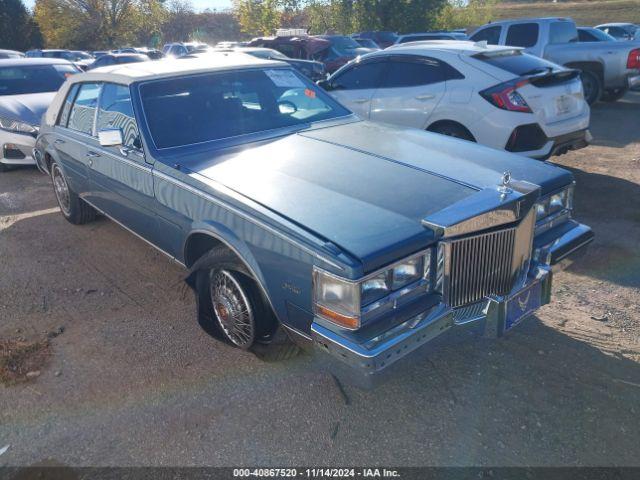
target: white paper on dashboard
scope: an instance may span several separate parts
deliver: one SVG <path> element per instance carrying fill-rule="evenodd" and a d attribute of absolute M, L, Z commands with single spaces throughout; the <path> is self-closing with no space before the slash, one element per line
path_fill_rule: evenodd
<path fill-rule="evenodd" d="M 291 71 L 282 69 L 284 70 L 265 70 L 266 75 L 268 76 L 277 87 L 296 88 L 304 88 L 305 84 Z"/>

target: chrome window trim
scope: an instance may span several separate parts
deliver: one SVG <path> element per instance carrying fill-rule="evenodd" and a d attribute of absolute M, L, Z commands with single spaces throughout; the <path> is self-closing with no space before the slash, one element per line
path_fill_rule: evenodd
<path fill-rule="evenodd" d="M 299 242 L 293 240 L 288 236 L 269 225 L 256 219 L 241 210 L 226 203 L 209 194 L 202 191 L 175 178 L 168 175 L 153 168 L 152 174 L 208 201 L 210 201 L 240 216 L 246 220 L 276 235 L 289 243 L 293 244 L 313 257 L 338 269 L 345 270 L 345 267 L 321 255 L 310 248 L 305 246 Z"/>

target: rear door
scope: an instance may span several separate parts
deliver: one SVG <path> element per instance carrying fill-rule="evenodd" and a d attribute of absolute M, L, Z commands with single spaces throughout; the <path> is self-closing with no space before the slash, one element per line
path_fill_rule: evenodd
<path fill-rule="evenodd" d="M 352 111 L 364 119 L 368 119 L 370 114 L 371 101 L 374 93 L 378 87 L 383 76 L 387 63 L 383 58 L 374 58 L 376 59 L 367 60 L 349 65 L 330 80 L 329 85 L 331 95 Z"/>
<path fill-rule="evenodd" d="M 400 55 L 387 57 L 387 70 L 371 101 L 370 117 L 371 121 L 377 121 L 417 128 L 424 128 L 429 118 L 441 100 L 445 92 L 446 80 L 446 65 L 434 58 L 419 56 Z"/>
<path fill-rule="evenodd" d="M 100 83 L 78 83 L 70 89 L 55 128 L 54 148 L 57 154 L 57 159 L 61 164 L 71 188 L 81 196 L 85 195 L 89 187 L 88 182 L 88 167 L 89 159 L 87 155 L 88 147 L 94 144 L 93 129 L 96 110 L 100 89 Z"/>
<path fill-rule="evenodd" d="M 96 120 L 96 136 L 102 130 L 120 129 L 124 139 L 123 145 L 115 146 L 97 146 L 89 151 L 91 158 L 89 171 L 91 188 L 89 199 L 94 205 L 114 219 L 139 235 L 153 243 L 156 231 L 156 217 L 154 211 L 155 200 L 153 187 L 152 166 L 146 162 L 137 123 L 132 104 L 129 86 L 110 83 L 106 83 L 102 89 Z"/>

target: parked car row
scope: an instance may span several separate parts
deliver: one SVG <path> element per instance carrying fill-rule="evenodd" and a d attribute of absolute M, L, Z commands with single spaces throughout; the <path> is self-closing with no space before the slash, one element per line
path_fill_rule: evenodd
<path fill-rule="evenodd" d="M 320 85 L 362 118 L 435 132 L 540 159 L 587 146 L 590 139 L 589 126 L 590 110 L 583 96 L 579 71 L 566 69 L 512 47 L 481 45 L 466 41 L 431 41 L 397 45 L 362 57 L 339 70 Z"/>
<path fill-rule="evenodd" d="M 288 63 L 227 51 L 178 60 L 106 67 L 68 77 L 45 113 L 33 153 L 41 170 L 49 176 L 62 215 L 72 224 L 85 224 L 103 213 L 188 269 L 187 282 L 194 290 L 199 321 L 207 331 L 232 346 L 252 351 L 263 358 L 282 359 L 295 354 L 299 345 L 311 346 L 369 380 L 416 350 L 452 332 L 471 329 L 491 337 L 502 336 L 551 299 L 552 272 L 594 239 L 590 228 L 572 219 L 573 174 L 553 165 L 417 129 L 387 125 L 360 118 Z M 456 52 L 404 45 L 373 54 L 335 77 L 335 81 L 377 58 L 383 64 L 376 78 L 446 77 L 445 84 L 422 100 L 430 102 L 444 96 L 470 105 L 474 91 L 462 85 L 447 91 L 446 82 L 462 82 L 461 75 L 477 78 L 486 98 L 477 99 L 478 109 L 502 102 L 524 109 L 522 101 L 531 102 L 535 118 L 537 89 L 549 99 L 559 98 L 555 87 L 566 82 L 570 91 L 562 109 L 580 108 L 576 73 L 547 66 L 547 62 L 506 47 L 467 47 L 460 43 Z M 522 73 L 529 83 L 515 93 L 506 86 Z M 526 67 L 519 62 L 534 62 L 539 74 L 509 70 Z M 418 89 L 407 101 L 423 94 Z"/>
<path fill-rule="evenodd" d="M 580 70 L 586 100 L 590 105 L 600 100 L 615 101 L 621 98 L 629 89 L 640 86 L 640 43 L 628 42 L 579 42 L 579 32 L 574 22 L 569 18 L 549 18 L 512 20 L 495 22 L 479 28 L 469 38 L 475 42 L 485 42 L 491 45 L 505 45 L 521 47 L 524 51 L 566 67 Z"/>

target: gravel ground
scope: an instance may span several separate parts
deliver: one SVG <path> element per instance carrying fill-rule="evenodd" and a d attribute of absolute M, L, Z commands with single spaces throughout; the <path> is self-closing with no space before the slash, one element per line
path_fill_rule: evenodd
<path fill-rule="evenodd" d="M 343 394 L 331 377 L 314 367 L 316 359 L 308 355 L 281 364 L 263 364 L 253 356 L 221 345 L 202 332 L 196 323 L 192 295 L 182 287 L 182 269 L 105 218 L 83 227 L 73 227 L 57 211 L 49 180 L 35 170 L 25 169 L 0 174 L 0 340 L 36 341 L 51 333 L 41 373 L 24 383 L 0 387 L 0 448 L 10 446 L 0 457 L 0 465 L 28 465 L 48 459 L 71 466 L 184 465 L 361 465 L 595 465 L 640 466 L 640 128 L 640 94 L 631 94 L 616 104 L 598 104 L 593 110 L 594 146 L 552 160 L 571 169 L 577 177 L 577 218 L 593 227 L 598 237 L 585 258 L 556 277 L 553 302 L 506 337 L 498 340 L 464 339 L 437 350 L 373 391 L 365 391 L 346 386 Z"/>

